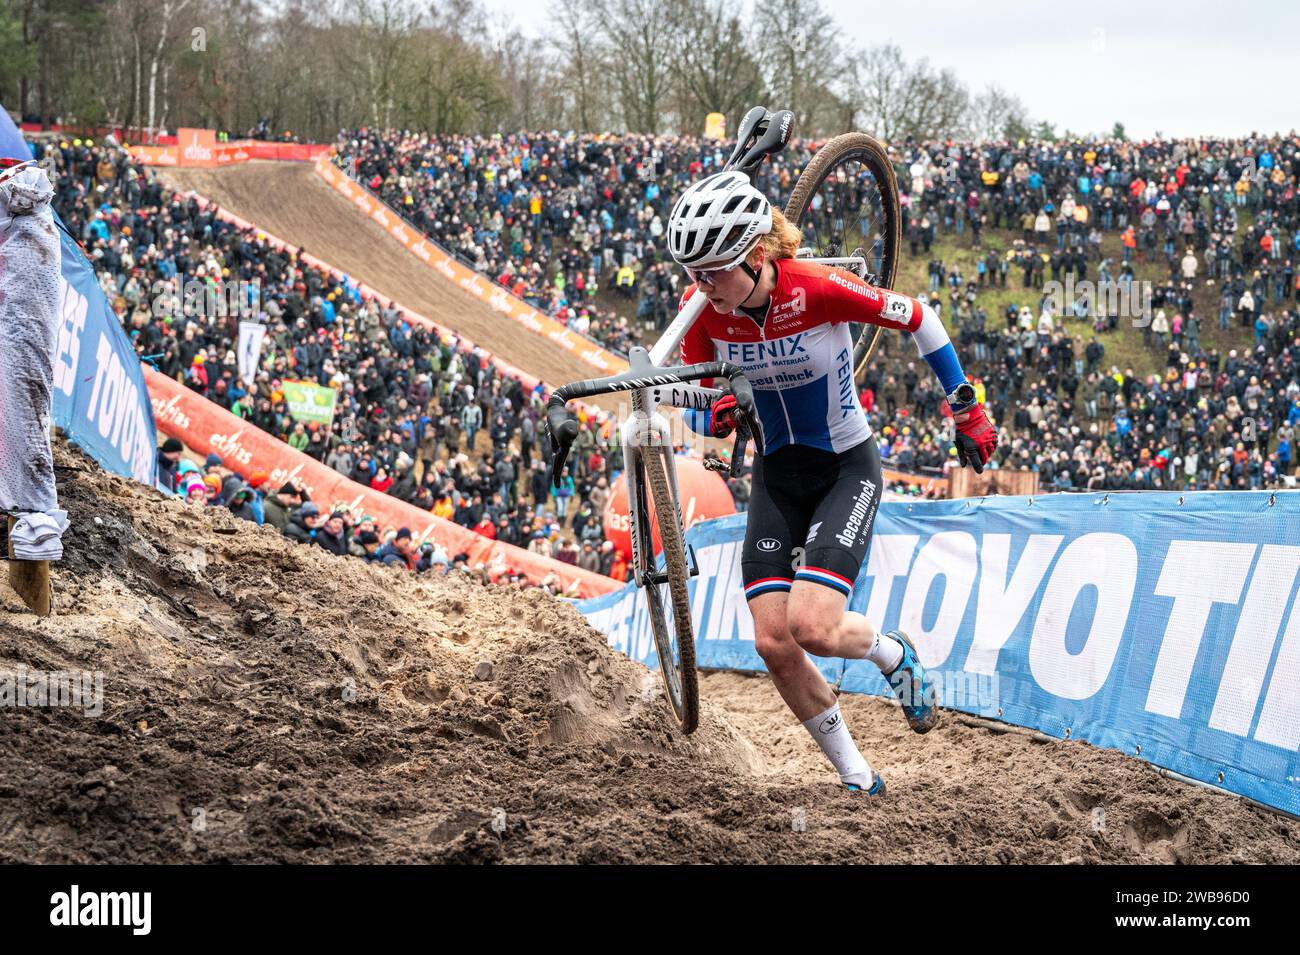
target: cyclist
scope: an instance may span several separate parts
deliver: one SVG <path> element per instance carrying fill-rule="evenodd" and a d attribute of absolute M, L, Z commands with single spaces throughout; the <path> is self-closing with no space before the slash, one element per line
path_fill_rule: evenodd
<path fill-rule="evenodd" d="M 741 173 L 733 171 L 712 175 L 691 186 L 675 204 L 667 230 L 670 252 L 692 281 L 680 304 L 701 293 L 709 303 L 682 341 L 683 363 L 723 360 L 742 367 L 752 386 L 765 434 L 765 454 L 755 459 L 742 563 L 746 599 L 754 621 L 756 648 L 783 699 L 826 754 L 850 791 L 881 795 L 885 784 L 854 744 L 830 687 L 806 655 L 872 660 L 887 678 L 913 731 L 926 733 L 938 718 L 933 686 L 908 635 L 897 630 L 881 634 L 863 614 L 846 609 L 852 588 L 867 554 L 874 517 L 883 487 L 879 452 L 853 383 L 851 321 L 907 330 L 942 385 L 955 420 L 957 459 L 981 472 L 996 447 L 996 434 L 966 378 L 944 327 L 931 306 L 897 293 L 870 286 L 852 272 L 794 258 L 802 235 Z M 688 426 L 700 433 L 726 438 L 736 425 L 734 397 L 725 393 L 706 411 L 686 411 Z"/>

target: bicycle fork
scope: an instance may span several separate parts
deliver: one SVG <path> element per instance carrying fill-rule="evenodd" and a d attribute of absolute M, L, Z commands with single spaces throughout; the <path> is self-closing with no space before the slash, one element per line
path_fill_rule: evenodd
<path fill-rule="evenodd" d="M 649 492 L 643 481 L 642 454 L 662 454 L 675 512 L 671 517 L 685 533 L 680 491 L 677 476 L 669 423 L 666 417 L 657 410 L 647 410 L 646 389 L 632 391 L 632 413 L 619 429 L 625 465 L 628 519 L 633 553 L 634 580 L 641 587 L 668 583 L 667 570 L 656 571 L 652 530 L 649 539 L 643 539 L 641 531 L 641 509 L 648 508 Z M 685 544 L 689 578 L 698 575 L 698 565 L 693 545 Z M 659 522 L 669 518 L 664 515 L 655 515 Z"/>

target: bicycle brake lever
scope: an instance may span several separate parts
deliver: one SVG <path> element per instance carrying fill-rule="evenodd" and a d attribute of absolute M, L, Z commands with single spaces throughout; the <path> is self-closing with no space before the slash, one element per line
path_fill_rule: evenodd
<path fill-rule="evenodd" d="M 551 449 L 555 457 L 553 466 L 552 483 L 555 488 L 559 488 L 561 474 L 570 449 L 578 431 L 578 424 L 575 418 L 569 416 L 563 402 L 551 402 L 547 410 L 547 431 Z"/>
<path fill-rule="evenodd" d="M 761 456 L 764 452 L 764 436 L 761 419 L 758 414 L 752 386 L 743 375 L 738 375 L 731 380 L 731 391 L 736 401 L 738 429 L 743 426 L 749 437 L 754 439 L 756 452 Z"/>
<path fill-rule="evenodd" d="M 740 421 L 736 430 L 736 436 L 730 466 L 730 476 L 734 478 L 739 477 L 743 468 L 744 462 L 745 446 L 750 437 L 750 431 L 746 422 Z"/>
<path fill-rule="evenodd" d="M 764 455 L 765 439 L 762 423 L 755 408 L 743 414 L 743 426 L 747 433 L 747 437 L 753 440 L 755 445 L 755 453 L 760 456 Z"/>

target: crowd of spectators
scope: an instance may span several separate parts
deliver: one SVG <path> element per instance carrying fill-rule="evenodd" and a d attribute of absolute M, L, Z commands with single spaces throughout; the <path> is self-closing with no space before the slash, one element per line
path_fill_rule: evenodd
<path fill-rule="evenodd" d="M 1272 378 L 1295 343 L 1294 303 L 1300 301 L 1295 138 L 1137 142 L 903 143 L 892 150 L 902 200 L 906 254 L 928 257 L 925 295 L 946 314 L 971 376 L 990 386 L 990 408 L 1004 429 L 1002 464 L 1043 470 L 1044 487 L 1267 486 L 1290 474 L 1286 432 L 1275 424 L 1290 417 L 1289 382 Z M 618 348 L 635 339 L 639 327 L 661 329 L 674 312 L 682 287 L 660 241 L 673 200 L 680 189 L 725 161 L 726 147 L 694 137 L 592 136 L 540 132 L 480 137 L 350 130 L 339 137 L 339 164 L 436 241 L 460 254 L 468 263 L 572 326 Z M 941 471 L 951 465 L 949 449 L 935 426 L 943 400 L 927 376 L 876 361 L 863 394 L 889 461 L 900 467 Z M 1105 337 L 1141 307 L 1143 340 L 1161 371 L 1142 376 L 1104 364 Z M 811 144 L 798 142 L 762 168 L 755 182 L 780 204 L 812 154 Z M 1207 284 L 1215 306 L 1210 319 L 1222 333 L 1245 327 L 1254 340 L 1241 342 L 1241 357 L 1226 357 L 1204 338 L 1197 283 Z M 932 247 L 941 235 L 979 250 L 970 274 L 945 266 Z M 600 311 L 594 292 L 606 283 L 637 309 L 630 324 Z M 981 293 L 987 289 L 1020 288 L 1025 300 L 991 321 Z M 1052 299 L 1043 293 L 1054 282 L 1093 282 L 1096 292 Z M 1263 382 L 1261 396 L 1235 387 L 1237 369 Z M 1182 382 L 1190 367 L 1196 380 L 1196 400 L 1183 409 Z M 1166 435 L 1168 409 L 1196 431 Z M 1061 461 L 1097 457 L 1086 469 L 1061 466 Z M 609 335 L 610 327 L 632 329 L 633 339 Z M 1261 435 L 1282 439 L 1280 458 Z M 1166 457 L 1196 466 L 1165 470 Z M 927 427 L 896 419 L 910 410 Z M 1224 440 L 1224 448 L 1207 449 L 1203 443 Z"/>
<path fill-rule="evenodd" d="M 995 465 L 1037 469 L 1042 489 L 1281 487 L 1294 473 L 1294 428 L 1300 416 L 1300 293 L 1296 142 L 1276 137 L 1268 140 L 996 144 L 904 144 L 893 150 L 905 217 L 904 252 L 928 260 L 926 297 L 940 310 L 1002 435 Z M 57 211 L 96 263 L 105 292 L 143 357 L 232 412 L 353 479 L 485 534 L 616 577 L 625 574 L 625 558 L 604 543 L 603 504 L 623 463 L 608 420 L 584 421 L 571 468 L 552 489 L 541 418 L 545 393 L 527 390 L 480 354 L 362 296 L 353 282 L 324 273 L 250 230 L 239 230 L 196 202 L 175 196 L 123 153 L 82 142 L 46 144 L 57 173 Z M 688 137 L 533 135 L 443 137 L 358 130 L 340 136 L 340 164 L 425 232 L 504 286 L 582 332 L 622 351 L 674 314 L 683 278 L 665 259 L 661 238 L 674 195 L 726 159 L 726 146 Z M 902 340 L 888 342 L 869 370 L 861 396 L 889 467 L 941 474 L 955 466 L 937 385 Z M 250 305 L 269 331 L 252 387 L 240 381 L 236 358 L 238 316 L 220 308 L 187 316 L 182 301 L 183 282 L 250 284 Z M 1133 317 L 1105 304 L 1109 285 L 1132 305 L 1139 267 L 1149 277 L 1141 339 L 1154 358 L 1142 375 L 1108 360 L 1105 341 Z M 360 518 L 301 500 L 291 511 L 317 544 L 345 528 L 347 551 L 395 547 L 401 528 L 363 528 Z M 331 429 L 292 420 L 282 388 L 290 378 L 336 387 L 339 407 Z M 782 203 L 813 149 L 797 143 L 758 173 L 757 186 Z M 287 489 L 229 487 L 228 473 L 207 501 L 256 516 Z M 935 246 L 940 236 L 978 250 L 972 275 L 944 263 Z M 1048 280 L 1095 280 L 1099 294 L 1062 303 L 1044 288 Z M 422 553 L 418 542 L 401 553 L 413 569 L 455 566 L 455 556 Z M 1012 287 L 1024 301 L 988 312 L 988 295 Z M 628 305 L 621 316 L 596 301 L 602 285 Z M 739 508 L 746 506 L 748 480 L 731 482 Z M 1210 334 L 1196 303 L 1213 301 Z"/>
<path fill-rule="evenodd" d="M 927 257 L 927 297 L 939 309 L 1002 431 L 997 464 L 1038 470 L 1043 489 L 1181 489 L 1274 487 L 1293 484 L 1300 350 L 1300 199 L 1296 192 L 1297 140 L 1292 136 L 1242 140 L 1009 144 L 909 144 L 897 155 L 908 255 Z M 891 427 L 898 407 L 914 407 L 930 422 L 942 400 L 927 377 L 878 361 L 868 374 L 869 403 L 878 391 L 885 404 L 886 454 L 903 467 L 952 468 L 933 428 Z M 1104 339 L 1122 324 L 1139 328 L 1152 370 L 1140 375 L 1107 361 Z M 944 263 L 934 248 L 939 236 L 969 248 L 976 266 L 966 274 Z M 1009 288 L 1024 298 L 989 314 L 986 291 Z"/>

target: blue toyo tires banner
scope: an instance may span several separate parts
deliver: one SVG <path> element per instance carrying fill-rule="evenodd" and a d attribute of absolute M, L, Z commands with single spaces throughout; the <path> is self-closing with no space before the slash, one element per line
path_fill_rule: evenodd
<path fill-rule="evenodd" d="M 869 555 L 849 603 L 881 628 L 907 631 L 936 680 L 939 702 L 948 707 L 1128 753 L 1167 769 L 1293 813 L 1300 813 L 1300 610 L 1294 606 L 1300 565 L 1300 492 L 1197 492 L 998 497 L 940 502 L 882 502 Z M 696 525 L 688 534 L 701 572 L 689 582 L 699 664 L 710 668 L 762 670 L 741 586 L 740 551 L 746 520 L 743 514 Z M 616 648 L 653 667 L 656 657 L 643 594 L 630 584 L 625 590 L 576 604 Z M 825 675 L 849 691 L 885 695 L 889 690 L 876 668 L 866 661 L 814 660 Z"/>
<path fill-rule="evenodd" d="M 53 418 L 69 439 L 108 470 L 150 486 L 157 485 L 157 438 L 153 409 L 137 355 L 97 283 L 93 269 L 75 242 L 60 228 L 61 256 L 61 316 L 54 357 Z"/>

